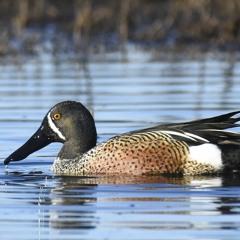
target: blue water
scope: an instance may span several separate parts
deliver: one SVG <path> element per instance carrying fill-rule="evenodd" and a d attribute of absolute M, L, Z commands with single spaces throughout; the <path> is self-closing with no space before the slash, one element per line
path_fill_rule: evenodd
<path fill-rule="evenodd" d="M 45 239 L 130 239 L 183 239 L 219 239 L 224 240 L 239 239 L 240 221 L 240 176 L 238 172 L 227 176 L 195 177 L 168 177 L 158 176 L 64 177 L 54 176 L 49 169 L 61 146 L 60 144 L 53 144 L 31 155 L 25 160 L 12 164 L 6 169 L 2 162 L 6 157 L 23 143 L 35 132 L 49 108 L 58 102 L 70 99 L 80 101 L 90 109 L 93 109 L 100 142 L 116 134 L 165 122 L 189 121 L 197 118 L 208 117 L 239 109 L 240 103 L 240 59 L 238 54 L 214 53 L 195 54 L 177 53 L 161 53 L 150 51 L 131 50 L 128 54 L 128 61 L 122 62 L 120 53 L 97 54 L 89 56 L 89 62 L 82 61 L 76 56 L 54 56 L 45 53 L 37 57 L 19 57 L 0 60 L 0 212 L 0 235 L 2 239 Z"/>

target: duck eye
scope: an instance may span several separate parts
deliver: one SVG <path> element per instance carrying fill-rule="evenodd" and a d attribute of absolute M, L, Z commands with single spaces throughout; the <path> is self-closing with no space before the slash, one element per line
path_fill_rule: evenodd
<path fill-rule="evenodd" d="M 53 115 L 53 117 L 56 121 L 57 120 L 61 118 L 61 114 L 57 113 Z"/>

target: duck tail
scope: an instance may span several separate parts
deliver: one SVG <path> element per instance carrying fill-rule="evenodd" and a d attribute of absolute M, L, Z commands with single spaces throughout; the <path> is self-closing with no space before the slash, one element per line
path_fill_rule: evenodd
<path fill-rule="evenodd" d="M 205 118 L 203 119 L 186 122 L 183 123 L 169 124 L 158 126 L 161 127 L 176 128 L 185 131 L 192 131 L 208 129 L 214 129 L 223 130 L 236 127 L 240 127 L 239 120 L 240 122 L 240 117 L 232 117 L 240 113 L 240 111 L 235 111 L 229 113 L 209 118 Z"/>

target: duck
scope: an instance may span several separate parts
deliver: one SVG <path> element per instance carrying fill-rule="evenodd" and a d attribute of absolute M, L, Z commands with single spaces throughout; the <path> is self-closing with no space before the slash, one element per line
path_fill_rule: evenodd
<path fill-rule="evenodd" d="M 113 175 L 120 174 L 139 175 L 172 174 L 193 175 L 212 174 L 232 171 L 240 169 L 240 133 L 228 130 L 239 126 L 238 122 L 240 118 L 236 116 L 240 111 L 236 111 L 209 118 L 201 119 L 188 122 L 163 124 L 148 128 L 132 131 L 115 136 L 107 140 L 97 144 L 97 132 L 94 119 L 91 113 L 84 105 L 79 102 L 73 101 L 65 101 L 57 104 L 48 111 L 37 131 L 20 147 L 3 161 L 6 166 L 12 162 L 19 161 L 26 158 L 32 153 L 37 151 L 54 142 L 59 142 L 63 144 L 61 149 L 53 163 L 51 169 L 55 175 L 72 175 L 76 176 L 87 175 Z"/>

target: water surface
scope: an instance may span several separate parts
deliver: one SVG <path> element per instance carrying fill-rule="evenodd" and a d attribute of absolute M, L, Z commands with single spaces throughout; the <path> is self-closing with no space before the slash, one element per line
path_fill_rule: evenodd
<path fill-rule="evenodd" d="M 236 173 L 227 176 L 181 177 L 148 176 L 72 177 L 54 176 L 49 169 L 61 145 L 53 144 L 33 154 L 23 161 L 9 165 L 7 171 L 2 163 L 5 158 L 29 138 L 39 126 L 48 109 L 58 102 L 65 100 L 79 100 L 90 109 L 94 109 L 94 113 L 100 142 L 116 134 L 165 122 L 187 121 L 198 118 L 207 117 L 240 109 L 239 91 L 240 63 L 238 54 L 209 53 L 195 55 L 158 53 L 131 50 L 128 54 L 128 61 L 122 62 L 118 53 L 98 54 L 91 56 L 88 62 L 75 56 L 55 56 L 44 54 L 38 57 L 27 58 L 3 59 L 0 64 L 0 150 L 1 154 L 0 173 L 0 236 L 5 239 L 143 239 L 239 239 L 240 219 L 240 175 Z"/>

